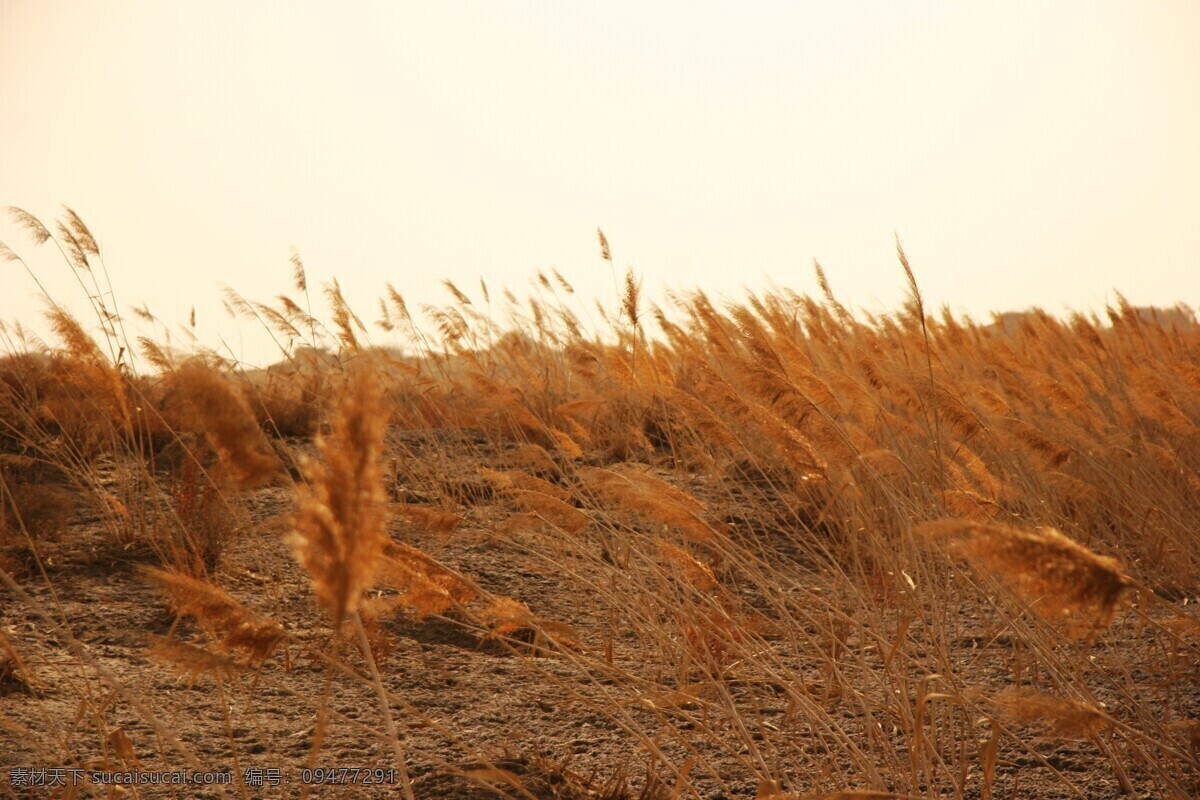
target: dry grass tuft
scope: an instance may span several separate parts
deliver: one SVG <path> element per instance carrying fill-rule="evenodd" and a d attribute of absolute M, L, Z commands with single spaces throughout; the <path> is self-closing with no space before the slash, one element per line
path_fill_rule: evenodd
<path fill-rule="evenodd" d="M 28 692 L 36 690 L 40 685 L 4 630 L 0 630 L 0 694 L 13 690 Z"/>
<path fill-rule="evenodd" d="M 590 524 L 591 518 L 583 511 L 564 501 L 537 491 L 514 489 L 507 493 L 522 510 L 570 534 L 579 534 Z"/>
<path fill-rule="evenodd" d="M 1108 315 L 1059 319 L 1035 310 L 983 323 L 930 310 L 898 245 L 909 301 L 894 313 L 850 313 L 817 267 L 823 301 L 777 288 L 736 301 L 692 291 L 655 306 L 597 233 L 614 292 L 594 313 L 559 275 L 539 274 L 531 297 L 481 286 L 482 302 L 448 282 L 452 306 L 422 306 L 430 331 L 392 288 L 380 304 L 387 347 L 376 347 L 336 282 L 325 283 L 326 320 L 313 317 L 306 267 L 294 254 L 285 293 L 264 304 L 227 291 L 227 308 L 280 343 L 279 364 L 240 371 L 199 342 L 193 316 L 181 342 L 147 309 L 135 310 L 147 336 L 127 338 L 94 236 L 71 211 L 56 226 L 13 212 L 36 245 L 53 241 L 96 317 L 84 324 L 50 299 L 50 347 L 16 323 L 0 329 L 0 728 L 0 761 L 61 767 L 122 762 L 158 771 L 200 765 L 188 746 L 242 768 L 316 766 L 353 752 L 378 754 L 409 797 L 508 795 L 584 800 L 745 795 L 760 780 L 759 800 L 878 800 L 882 798 L 1066 796 L 1093 789 L 1106 766 L 1129 796 L 1200 797 L 1200 757 L 1193 701 L 1200 524 L 1200 320 L 1180 306 L 1171 325 L 1120 300 Z M 172 567 L 144 572 L 170 600 L 187 635 L 150 640 L 152 655 L 187 676 L 215 680 L 215 694 L 174 695 L 112 629 L 146 622 L 122 564 L 153 555 Z M 544 756 L 482 757 L 500 734 L 523 746 L 577 751 L 600 782 Z M 1036 753 L 1044 734 L 1092 740 L 1058 765 Z M 302 669 L 272 669 L 291 634 L 273 620 L 285 620 L 307 655 Z M 255 594 L 237 597 L 205 579 L 220 564 Z M 622 782 L 629 764 L 645 761 L 642 795 Z M 920 553 L 916 541 L 944 545 L 962 564 Z M 970 598 L 979 583 L 1003 599 L 979 609 Z M 0 246 L 0 258 L 38 278 L 20 255 Z M 256 795 L 239 785 L 211 788 L 213 796 Z M 1110 623 L 1136 587 L 1137 611 Z M 311 699 L 316 724 L 296 734 Z M 1056 697 L 1006 687 L 1053 686 Z"/>
<path fill-rule="evenodd" d="M 1200 720 L 1181 720 L 1166 724 L 1165 729 L 1182 740 L 1188 748 L 1193 758 L 1200 758 Z"/>
<path fill-rule="evenodd" d="M 176 539 L 170 543 L 174 566 L 198 577 L 210 573 L 216 569 L 225 551 L 239 531 L 229 500 L 206 478 L 193 460 L 185 458 L 171 481 L 169 488 L 180 530 Z"/>
<path fill-rule="evenodd" d="M 533 613 L 525 603 L 510 597 L 496 597 L 483 609 L 478 613 L 478 618 L 489 628 L 489 636 L 497 638 L 517 638 L 528 642 L 536 649 L 549 639 L 559 645 L 574 648 L 581 647 L 578 635 L 572 627 L 568 624 L 543 618 Z"/>
<path fill-rule="evenodd" d="M 950 550 L 968 560 L 981 575 L 994 575 L 1002 580 L 1020 597 L 1044 617 L 1064 623 L 1066 629 L 1074 635 L 1089 635 L 1108 626 L 1115 614 L 1119 600 L 1134 585 L 1115 559 L 1096 554 L 1054 529 L 1025 530 L 1005 525 L 976 523 L 960 520 L 944 520 L 920 525 L 916 532 L 930 540 L 947 542 Z"/>
<path fill-rule="evenodd" d="M 529 754 L 507 752 L 486 763 L 477 762 L 460 764 L 446 774 L 464 778 L 474 784 L 484 786 L 490 789 L 515 791 L 521 797 L 551 800 L 667 800 L 679 796 L 651 773 L 639 790 L 631 786 L 627 767 L 623 765 L 606 777 L 602 777 L 593 770 L 590 774 L 584 774 L 573 769 L 571 754 L 559 759 L 536 750 Z M 452 790 L 447 786 L 444 793 L 449 794 Z"/>
<path fill-rule="evenodd" d="M 675 529 L 692 541 L 705 542 L 715 538 L 716 530 L 703 517 L 704 508 L 695 498 L 663 481 L 639 470 L 618 466 L 612 470 L 597 468 L 582 468 L 578 473 L 584 485 L 607 502 L 614 511 L 630 511 L 650 523 Z"/>
<path fill-rule="evenodd" d="M 478 594 L 478 590 L 462 576 L 416 548 L 405 544 L 389 542 L 384 550 L 384 557 L 379 572 L 380 583 L 403 592 L 397 600 L 420 617 L 432 614 L 441 614 L 452 608 L 470 603 Z"/>
<path fill-rule="evenodd" d="M 298 487 L 298 510 L 294 518 L 291 539 L 296 556 L 309 573 L 317 600 L 329 611 L 338 627 L 358 607 L 362 595 L 373 583 L 387 539 L 386 529 L 388 517 L 381 459 L 387 417 L 378 386 L 366 371 L 352 374 L 331 419 L 332 434 L 318 442 L 322 460 L 307 463 L 304 468 L 307 485 Z"/>
<path fill-rule="evenodd" d="M 213 652 L 205 648 L 166 638 L 157 638 L 149 651 L 151 655 L 170 665 L 177 671 L 187 675 L 191 684 L 203 675 L 213 675 L 227 680 L 245 671 L 247 666 L 226 655 Z"/>
<path fill-rule="evenodd" d="M 26 379 L 35 384 L 22 387 L 33 395 L 23 398 L 29 404 L 19 410 L 43 432 L 57 432 L 66 437 L 79 452 L 90 457 L 109 450 L 132 434 L 133 427 L 128 383 L 125 376 L 77 320 L 63 308 L 53 305 L 44 314 L 61 347 L 40 363 L 25 363 Z"/>
<path fill-rule="evenodd" d="M 1107 714 L 1092 705 L 1082 702 L 1031 691 L 1021 691 L 1010 689 L 995 698 L 998 709 L 1003 716 L 1019 726 L 1040 725 L 1053 737 L 1076 739 L 1090 739 L 1111 727 L 1114 721 Z"/>
<path fill-rule="evenodd" d="M 245 398 L 224 375 L 200 360 L 188 360 L 168 377 L 168 390 L 177 400 L 178 428 L 204 433 L 218 458 L 221 471 L 230 478 L 233 484 L 240 487 L 252 487 L 269 480 L 280 472 L 281 466 L 258 426 Z"/>
<path fill-rule="evenodd" d="M 240 653 L 251 666 L 258 666 L 267 660 L 286 636 L 282 625 L 252 612 L 225 591 L 212 584 L 172 570 L 144 567 L 142 573 L 169 598 L 176 613 L 192 617 L 201 628 L 217 641 L 224 651 Z"/>
<path fill-rule="evenodd" d="M 464 521 L 460 515 L 423 506 L 401 503 L 391 505 L 391 513 L 397 518 L 403 521 L 410 531 L 418 531 L 446 535 L 455 531 Z"/>
<path fill-rule="evenodd" d="M 73 511 L 77 500 L 77 493 L 63 486 L 22 480 L 6 483 L 7 492 L 0 494 L 0 535 L 9 535 L 20 530 L 22 525 L 34 537 L 48 536 L 63 531 Z"/>

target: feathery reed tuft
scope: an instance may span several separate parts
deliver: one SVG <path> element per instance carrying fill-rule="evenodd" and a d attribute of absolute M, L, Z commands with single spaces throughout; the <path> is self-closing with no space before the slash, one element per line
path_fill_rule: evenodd
<path fill-rule="evenodd" d="M 916 532 L 930 540 L 947 542 L 950 550 L 965 558 L 982 574 L 995 574 L 1042 616 L 1065 623 L 1067 630 L 1076 635 L 1089 635 L 1108 626 L 1114 616 L 1119 599 L 1133 584 L 1115 559 L 1096 554 L 1052 528 L 1025 530 L 1005 525 L 980 523 L 961 520 L 944 520 L 920 525 Z"/>
<path fill-rule="evenodd" d="M 266 661 L 285 637 L 284 627 L 251 611 L 222 589 L 210 583 L 173 570 L 143 567 L 141 572 L 166 595 L 177 613 L 192 617 L 198 625 L 216 639 L 223 650 L 241 653 L 250 665 L 257 666 Z"/>
<path fill-rule="evenodd" d="M 1112 726 L 1112 719 L 1101 710 L 1087 703 L 1032 691 L 1020 691 L 1016 689 L 1009 689 L 997 696 L 995 701 L 1002 715 L 1018 725 L 1038 725 L 1044 727 L 1049 735 L 1060 738 L 1089 739 Z"/>
<path fill-rule="evenodd" d="M 388 518 L 381 457 L 387 417 L 380 389 L 368 372 L 352 372 L 331 419 L 332 434 L 318 442 L 321 459 L 303 465 L 307 484 L 298 487 L 298 510 L 294 517 L 291 541 L 297 558 L 308 572 L 318 601 L 330 612 L 338 626 L 358 607 L 363 593 L 372 585 L 387 538 L 386 529 Z"/>
<path fill-rule="evenodd" d="M 535 649 L 549 638 L 559 645 L 571 648 L 577 648 L 581 646 L 578 636 L 574 629 L 568 624 L 543 618 L 533 612 L 525 603 L 510 597 L 494 597 L 492 602 L 478 613 L 478 617 L 489 629 L 489 636 L 494 638 L 515 637 L 525 633 Z"/>
<path fill-rule="evenodd" d="M 179 427 L 204 434 L 216 453 L 221 474 L 227 476 L 237 486 L 248 488 L 264 483 L 279 473 L 282 468 L 257 424 L 245 398 L 224 375 L 200 360 L 193 359 L 185 362 L 167 378 L 169 389 L 178 400 Z"/>
<path fill-rule="evenodd" d="M 704 508 L 694 497 L 649 474 L 624 466 L 618 466 L 612 470 L 597 468 L 584 468 L 579 471 L 579 476 L 586 487 L 608 503 L 613 511 L 628 510 L 640 518 L 653 524 L 664 525 L 679 531 L 691 540 L 703 542 L 715 539 L 716 529 L 703 518 Z"/>
<path fill-rule="evenodd" d="M 422 506 L 403 503 L 398 503 L 391 506 L 393 516 L 403 521 L 410 530 L 442 534 L 448 534 L 453 532 L 463 523 L 463 518 L 456 514 Z"/>
<path fill-rule="evenodd" d="M 229 679 L 245 671 L 247 667 L 231 657 L 197 646 L 163 637 L 154 637 L 154 642 L 149 651 L 151 655 L 170 665 L 177 671 L 188 675 L 189 682 L 193 683 L 203 675 L 216 675 L 225 679 Z"/>
<path fill-rule="evenodd" d="M 470 603 L 479 593 L 463 576 L 445 566 L 415 547 L 390 541 L 385 548 L 385 555 L 380 568 L 380 582 L 404 592 L 399 599 L 400 603 L 413 610 L 418 617 L 443 613 L 451 608 Z"/>

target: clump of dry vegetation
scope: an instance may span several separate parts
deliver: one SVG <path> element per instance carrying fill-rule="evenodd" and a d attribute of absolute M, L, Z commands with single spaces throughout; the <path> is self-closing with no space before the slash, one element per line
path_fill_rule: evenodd
<path fill-rule="evenodd" d="M 381 461 L 385 415 L 380 405 L 379 391 L 368 376 L 359 373 L 347 388 L 345 400 L 339 404 L 332 424 L 333 437 L 319 440 L 322 461 L 312 463 L 306 471 L 306 484 L 299 487 L 298 510 L 295 518 L 293 542 L 297 557 L 312 577 L 314 594 L 338 625 L 358 609 L 363 593 L 372 585 L 387 540 L 387 519 Z"/>
<path fill-rule="evenodd" d="M 967 557 L 983 576 L 994 575 L 1006 583 L 1020 596 L 1035 607 L 1039 614 L 1063 621 L 1069 627 L 1090 631 L 1107 626 L 1115 615 L 1120 597 L 1134 585 L 1114 558 L 1097 555 L 1052 528 L 1026 530 L 1000 525 L 986 525 L 960 520 L 943 520 L 918 526 L 918 532 L 936 539 L 948 539 L 953 550 Z"/>
<path fill-rule="evenodd" d="M 96 317 L 94 329 L 45 296 L 52 344 L 5 326 L 0 376 L 0 713 L 10 731 L 0 762 L 58 769 L 133 763 L 144 769 L 228 769 L 231 783 L 205 788 L 210 796 L 262 796 L 252 770 L 282 768 L 291 782 L 266 796 L 322 795 L 307 769 L 378 768 L 383 783 L 342 788 L 350 796 L 563 798 L 1189 797 L 1199 794 L 1200 639 L 1194 601 L 1200 594 L 1200 323 L 1182 306 L 1167 318 L 1118 300 L 1105 314 L 1056 318 L 1036 310 L 983 323 L 927 309 L 911 264 L 898 251 L 910 301 L 892 315 L 852 314 L 817 267 L 820 298 L 781 290 L 722 306 L 700 290 L 649 305 L 632 270 L 593 329 L 561 274 L 538 274 L 531 299 L 447 285 L 452 302 L 417 312 L 389 285 L 373 333 L 333 281 L 323 288 L 327 322 L 313 307 L 306 265 L 294 254 L 289 293 L 265 303 L 226 293 L 229 311 L 280 342 L 280 363 L 257 370 L 157 333 L 138 336 L 113 303 L 98 243 L 73 212 L 52 228 L 16 210 L 34 246 L 60 246 Z M 152 329 L 161 323 L 144 307 L 134 316 Z"/>

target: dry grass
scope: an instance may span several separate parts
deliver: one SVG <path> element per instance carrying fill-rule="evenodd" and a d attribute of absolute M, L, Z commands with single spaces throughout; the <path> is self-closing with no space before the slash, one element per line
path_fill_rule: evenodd
<path fill-rule="evenodd" d="M 263 483 L 275 475 L 280 468 L 256 423 L 246 400 L 229 379 L 214 368 L 197 360 L 189 360 L 167 375 L 165 392 L 171 401 L 176 430 L 201 432 L 216 455 L 216 468 L 236 486 L 249 487 Z"/>
<path fill-rule="evenodd" d="M 373 583 L 387 540 L 387 509 L 381 461 L 384 428 L 387 423 L 378 388 L 365 371 L 351 375 L 331 423 L 332 434 L 318 442 L 322 460 L 309 462 L 305 467 L 306 485 L 300 487 L 292 541 L 296 556 L 312 578 L 313 592 L 338 625 L 357 609 L 364 593 Z"/>
<path fill-rule="evenodd" d="M 1112 727 L 1112 719 L 1101 710 L 1087 703 L 1034 692 L 1020 692 L 1010 691 L 996 699 L 1001 715 L 1018 725 L 1042 725 L 1049 735 L 1064 738 L 1090 738 Z"/>
<path fill-rule="evenodd" d="M 1115 559 L 1099 555 L 1073 541 L 1055 529 L 1023 530 L 1009 526 L 980 524 L 961 520 L 945 520 L 921 525 L 917 532 L 934 540 L 946 540 L 951 550 L 967 558 L 982 576 L 993 575 L 1005 582 L 1039 614 L 1065 623 L 1066 629 L 1074 633 L 1090 634 L 1109 625 L 1116 613 L 1118 601 L 1134 585 Z"/>
<path fill-rule="evenodd" d="M 288 294 L 264 304 L 227 293 L 230 310 L 281 342 L 281 363 L 258 371 L 146 336 L 133 347 L 115 313 L 99 307 L 95 332 L 47 298 L 56 345 L 38 348 L 4 332 L 11 351 L 0 363 L 0 457 L 4 598 L 0 651 L 0 708 L 25 727 L 0 755 L 43 760 L 47 766 L 136 761 L 166 769 L 201 763 L 191 745 L 233 763 L 297 768 L 370 752 L 410 796 L 814 798 L 1108 796 L 1111 790 L 1182 799 L 1200 792 L 1195 719 L 1200 719 L 1200 644 L 1192 601 L 1200 588 L 1200 368 L 1200 327 L 1188 308 L 1169 326 L 1120 300 L 1106 315 L 1058 319 L 1037 311 L 984 323 L 929 311 L 903 250 L 898 251 L 910 301 L 893 315 L 855 315 L 839 303 L 818 267 L 821 300 L 781 290 L 722 307 L 700 291 L 651 307 L 631 271 L 593 330 L 563 276 L 539 274 L 532 299 L 448 285 L 452 304 L 425 308 L 426 327 L 394 288 L 380 301 L 379 345 L 334 281 L 325 286 L 328 323 L 311 307 L 309 274 L 295 255 Z M 52 227 L 19 212 L 35 246 L 56 242 L 75 270 L 97 263 L 100 248 L 75 215 Z M 205 683 L 216 734 L 179 709 L 174 672 Z M 167 599 L 174 616 L 169 631 L 147 609 L 133 564 Z M 524 736 L 520 747 L 497 757 L 494 741 Z M 137 648 L 121 651 L 123 629 L 136 630 Z"/>
<path fill-rule="evenodd" d="M 247 609 L 228 593 L 208 582 L 168 570 L 145 568 L 145 574 L 169 599 L 173 608 L 178 614 L 190 616 L 224 651 L 238 653 L 251 665 L 261 665 L 275 650 L 284 639 L 285 631 L 279 623 L 262 618 Z"/>

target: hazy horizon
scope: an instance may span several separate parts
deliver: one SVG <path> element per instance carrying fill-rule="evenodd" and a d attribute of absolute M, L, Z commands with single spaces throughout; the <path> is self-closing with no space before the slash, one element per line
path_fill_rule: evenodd
<path fill-rule="evenodd" d="M 774 284 L 816 293 L 811 262 L 820 260 L 839 299 L 851 307 L 890 311 L 903 301 L 904 279 L 894 254 L 894 234 L 904 243 L 928 303 L 985 318 L 989 311 L 1099 309 L 1119 290 L 1135 305 L 1200 305 L 1200 19 L 1194 3 L 760 5 L 522 4 L 304 4 L 0 2 L 0 205 L 19 205 L 50 223 L 63 203 L 77 211 L 99 239 L 122 312 L 142 303 L 173 326 L 196 310 L 200 338 L 211 345 L 223 336 L 254 361 L 271 352 L 223 312 L 218 283 L 264 301 L 289 288 L 291 246 L 298 248 L 314 284 L 335 277 L 365 322 L 377 317 L 375 299 L 391 281 L 413 305 L 448 301 L 444 278 L 477 297 L 479 279 L 522 295 L 538 271 L 556 269 L 586 297 L 615 307 L 612 272 L 599 256 L 594 229 L 604 228 L 618 268 L 633 267 L 652 298 L 692 287 L 732 299 Z M 73 276 L 50 247 L 36 248 L 5 218 L 0 239 L 29 260 L 53 295 L 81 307 Z M 16 265 L 7 264 L 0 320 L 39 323 L 35 286 Z"/>

